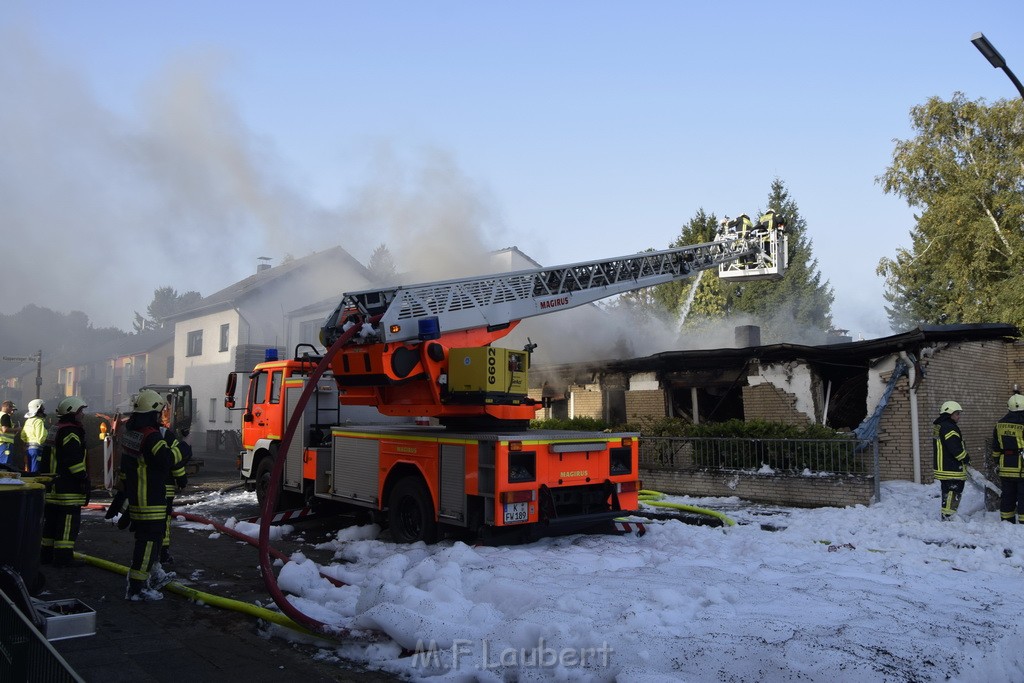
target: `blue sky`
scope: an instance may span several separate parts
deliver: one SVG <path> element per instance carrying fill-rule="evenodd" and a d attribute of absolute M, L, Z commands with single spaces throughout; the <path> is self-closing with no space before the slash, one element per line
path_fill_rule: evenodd
<path fill-rule="evenodd" d="M 1017 96 L 1009 78 L 989 65 L 969 41 L 974 31 L 984 31 L 1019 75 L 1024 75 L 1024 51 L 1014 39 L 1024 21 L 1024 4 L 1017 2 L 704 3 L 236 2 L 9 2 L 0 7 L 0 85 L 15 104 L 0 115 L 0 218 L 8 245 L 28 253 L 45 253 L 63 240 L 75 245 L 73 263 L 46 258 L 55 268 L 15 270 L 15 278 L 32 278 L 38 297 L 4 302 L 0 312 L 11 313 L 28 301 L 60 310 L 83 309 L 96 324 L 127 328 L 160 286 L 211 293 L 253 272 L 257 256 L 299 255 L 340 243 L 362 261 L 383 241 L 405 259 L 514 245 L 544 265 L 570 263 L 666 247 L 700 208 L 720 216 L 764 210 L 772 179 L 781 178 L 806 219 L 819 269 L 835 290 L 835 324 L 867 339 L 888 334 L 877 262 L 907 243 L 914 215 L 900 198 L 883 194 L 875 179 L 890 161 L 894 139 L 910 137 L 909 109 L 931 96 L 997 99 Z"/>

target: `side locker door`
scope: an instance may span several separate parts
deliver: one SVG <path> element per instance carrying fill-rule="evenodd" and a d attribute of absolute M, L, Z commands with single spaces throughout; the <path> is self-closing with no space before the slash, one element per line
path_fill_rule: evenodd
<path fill-rule="evenodd" d="M 465 489 L 465 475 L 466 447 L 462 444 L 440 443 L 439 501 L 439 521 L 458 526 L 467 526 L 467 499 Z"/>
<path fill-rule="evenodd" d="M 303 483 L 304 450 L 305 436 L 309 430 L 305 413 L 300 421 L 289 445 L 284 466 L 283 485 L 287 489 L 301 492 Z M 283 425 L 282 429 L 286 429 L 305 385 L 305 377 L 290 377 L 284 381 L 283 414 Z"/>

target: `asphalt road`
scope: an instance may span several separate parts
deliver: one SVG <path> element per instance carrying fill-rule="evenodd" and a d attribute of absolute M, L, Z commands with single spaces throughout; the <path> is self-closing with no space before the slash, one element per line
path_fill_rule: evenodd
<path fill-rule="evenodd" d="M 124 599 L 126 577 L 116 572 L 90 565 L 64 569 L 42 567 L 45 584 L 39 600 L 58 600 L 76 598 L 96 611 L 96 634 L 52 642 L 59 653 L 83 680 L 100 683 L 131 683 L 241 680 L 250 683 L 265 681 L 394 681 L 392 676 L 364 669 L 334 657 L 323 657 L 325 650 L 308 644 L 297 644 L 269 632 L 263 621 L 237 611 L 201 604 L 165 590 L 163 600 L 154 602 L 129 602 Z M 224 535 L 214 539 L 209 531 L 173 528 L 172 535 L 173 568 L 183 585 L 230 599 L 274 607 L 260 574 L 257 549 Z M 119 530 L 104 519 L 102 510 L 86 510 L 75 551 L 122 565 L 129 564 L 134 540 L 131 532 Z M 204 466 L 191 480 L 182 502 L 199 491 L 215 491 L 239 483 L 232 456 L 230 461 L 204 457 Z M 259 515 L 254 502 L 249 510 L 232 509 L 231 515 L 239 519 Z M 299 547 L 283 540 L 273 545 L 285 554 Z M 94 496 L 94 504 L 109 502 Z M 326 563 L 331 558 L 312 558 Z M 309 545 L 302 547 L 310 555 Z"/>

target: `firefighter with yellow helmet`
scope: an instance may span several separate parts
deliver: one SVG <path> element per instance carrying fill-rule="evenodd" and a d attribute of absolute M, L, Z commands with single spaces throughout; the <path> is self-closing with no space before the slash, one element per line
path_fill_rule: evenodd
<path fill-rule="evenodd" d="M 951 519 L 958 509 L 967 476 L 967 467 L 970 463 L 970 458 L 964 443 L 962 433 L 958 425 L 962 412 L 962 406 L 955 401 L 949 400 L 941 404 L 939 416 L 933 422 L 934 479 L 940 482 L 942 495 L 941 506 L 941 520 L 946 521 Z"/>
<path fill-rule="evenodd" d="M 47 431 L 46 442 L 50 453 L 46 470 L 51 476 L 50 485 L 45 495 L 44 514 L 41 544 L 41 563 L 67 567 L 82 565 L 73 556 L 75 543 L 80 529 L 82 506 L 87 504 L 91 486 L 86 467 L 87 450 L 83 422 L 83 412 L 87 405 L 80 397 L 72 396 L 63 399 L 58 405 L 56 411 L 58 422 Z"/>
<path fill-rule="evenodd" d="M 138 393 L 121 442 L 121 467 L 135 541 L 126 594 L 126 599 L 138 601 L 163 599 L 158 585 L 151 582 L 151 578 L 164 576 L 158 557 L 166 527 L 168 513 L 166 495 L 168 484 L 185 477 L 181 454 L 176 445 L 166 439 L 161 429 L 161 413 L 166 403 L 163 397 L 155 391 L 147 389 Z"/>
<path fill-rule="evenodd" d="M 1012 523 L 1024 523 L 1024 468 L 1022 468 L 1022 453 L 1024 453 L 1024 395 L 1014 393 L 1008 400 L 1008 413 L 995 423 L 992 440 L 992 457 L 996 459 L 1001 485 L 1000 519 Z"/>

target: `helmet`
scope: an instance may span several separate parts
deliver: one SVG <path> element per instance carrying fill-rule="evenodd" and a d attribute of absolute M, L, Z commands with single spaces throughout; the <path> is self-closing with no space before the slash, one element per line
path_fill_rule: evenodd
<path fill-rule="evenodd" d="M 87 405 L 80 397 L 74 396 L 63 399 L 58 405 L 56 411 L 57 415 L 60 416 L 72 415 L 76 413 Z"/>
<path fill-rule="evenodd" d="M 1024 395 L 1018 394 L 1013 394 L 1008 400 L 1008 407 L 1010 411 L 1020 411 L 1024 410 Z"/>
<path fill-rule="evenodd" d="M 25 418 L 30 418 L 35 416 L 45 409 L 44 402 L 40 399 L 34 399 L 29 401 Z"/>
<path fill-rule="evenodd" d="M 156 391 L 150 389 L 146 389 L 139 392 L 134 401 L 133 408 L 133 412 L 138 413 L 145 413 L 158 411 L 162 411 L 166 403 L 163 397 Z"/>
<path fill-rule="evenodd" d="M 954 401 L 947 401 L 942 404 L 940 409 L 940 413 L 945 414 L 952 414 L 956 412 L 961 412 L 962 408 L 960 404 Z"/>

